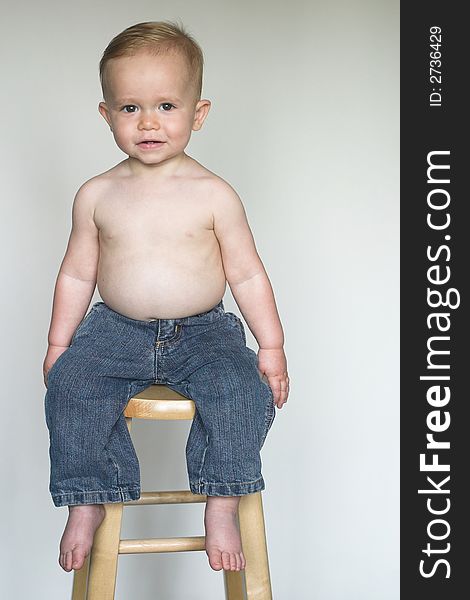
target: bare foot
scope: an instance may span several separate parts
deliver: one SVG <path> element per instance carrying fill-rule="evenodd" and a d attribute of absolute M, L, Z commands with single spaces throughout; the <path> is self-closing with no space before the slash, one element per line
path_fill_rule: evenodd
<path fill-rule="evenodd" d="M 69 516 L 60 544 L 60 550 L 59 563 L 64 570 L 68 572 L 73 569 L 78 570 L 83 566 L 85 559 L 90 552 L 92 545 L 95 532 L 103 520 L 105 514 L 105 510 L 102 504 L 92 504 L 88 505 L 79 505 L 69 506 Z"/>
<path fill-rule="evenodd" d="M 222 569 L 226 570 L 237 571 L 245 568 L 245 558 L 242 551 L 241 541 L 237 518 L 237 513 L 240 497 L 208 496 L 206 505 L 204 521 L 206 532 L 206 537 L 205 548 L 209 559 L 209 563 L 212 568 L 217 571 Z"/>

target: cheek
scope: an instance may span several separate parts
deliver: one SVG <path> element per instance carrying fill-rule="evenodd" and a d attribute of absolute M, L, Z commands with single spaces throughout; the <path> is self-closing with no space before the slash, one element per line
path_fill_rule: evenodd
<path fill-rule="evenodd" d="M 125 133 L 122 129 L 118 128 L 117 130 L 113 128 L 113 134 L 114 140 L 116 144 L 123 152 L 127 154 L 130 150 L 131 143 L 130 136 Z"/>
<path fill-rule="evenodd" d="M 118 121 L 114 123 L 112 128 L 114 137 L 116 142 L 121 141 L 121 142 L 126 141 L 129 137 L 131 133 L 131 127 L 129 127 L 129 123 L 123 123 Z"/>
<path fill-rule="evenodd" d="M 171 129 L 173 136 L 178 138 L 178 139 L 187 141 L 190 138 L 192 129 L 192 120 L 185 118 L 177 122 L 171 124 Z"/>

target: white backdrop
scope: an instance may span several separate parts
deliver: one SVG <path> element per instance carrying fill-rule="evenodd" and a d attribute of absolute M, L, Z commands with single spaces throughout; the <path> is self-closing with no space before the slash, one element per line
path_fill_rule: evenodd
<path fill-rule="evenodd" d="M 99 101 L 98 62 L 108 41 L 126 26 L 145 20 L 181 19 L 203 47 L 206 61 L 204 93 L 214 104 L 202 131 L 195 133 L 188 152 L 233 185 L 242 197 L 260 254 L 270 276 L 285 330 L 291 385 L 290 401 L 278 414 L 263 449 L 264 501 L 274 598 L 281 600 L 389 600 L 398 598 L 398 460 L 398 301 L 399 29 L 398 0 L 329 0 L 187 1 L 113 0 L 69 2 L 30 0 L 2 6 L 1 67 L 1 222 L 3 431 L 1 436 L 2 484 L 2 592 L 7 599 L 62 600 L 69 597 L 73 575 L 63 572 L 57 562 L 59 542 L 68 510 L 55 508 L 49 494 L 48 436 L 43 413 L 44 390 L 41 373 L 55 280 L 69 234 L 71 202 L 79 184 L 123 159 L 96 107 Z M 222 574 L 211 571 L 204 552 L 172 555 L 124 556 L 120 558 L 116 600 L 219 600 L 223 595 Z M 141 463 L 143 489 L 176 489 L 187 485 L 183 450 L 190 423 L 161 424 L 139 421 L 132 430 Z M 203 506 L 126 508 L 123 537 L 202 535 Z M 225 299 L 226 310 L 237 310 L 228 290 Z"/>

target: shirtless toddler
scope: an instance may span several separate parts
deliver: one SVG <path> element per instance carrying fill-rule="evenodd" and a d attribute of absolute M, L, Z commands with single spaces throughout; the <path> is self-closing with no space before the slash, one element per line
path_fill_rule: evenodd
<path fill-rule="evenodd" d="M 104 518 L 103 503 L 136 499 L 140 494 L 137 462 L 122 413 L 130 397 L 154 383 L 162 383 L 194 399 L 197 411 L 186 446 L 191 491 L 208 495 L 205 513 L 206 551 L 212 569 L 241 570 L 245 565 L 236 518 L 239 496 L 265 488 L 260 472 L 259 451 L 274 418 L 274 405 L 281 409 L 289 394 L 283 332 L 269 279 L 257 252 L 242 203 L 231 186 L 185 153 L 192 131 L 200 130 L 210 109 L 210 101 L 202 98 L 202 52 L 191 36 L 170 22 L 136 24 L 112 39 L 99 65 L 104 99 L 98 106 L 118 146 L 129 157 L 108 171 L 86 182 L 79 190 L 73 204 L 72 231 L 56 283 L 47 352 L 43 368 L 46 387 L 46 421 L 50 432 L 51 492 L 55 506 L 69 506 L 69 516 L 60 544 L 59 563 L 64 570 L 80 569 L 91 548 L 95 532 Z M 242 322 L 222 307 L 227 284 L 259 346 L 258 354 L 247 348 Z M 85 317 L 97 284 L 101 299 Z"/>

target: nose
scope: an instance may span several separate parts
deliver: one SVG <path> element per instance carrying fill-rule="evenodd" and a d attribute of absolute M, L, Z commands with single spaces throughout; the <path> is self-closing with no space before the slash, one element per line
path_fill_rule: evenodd
<path fill-rule="evenodd" d="M 141 118 L 139 122 L 139 129 L 144 130 L 151 130 L 153 129 L 158 130 L 160 127 L 158 116 L 155 111 L 141 111 Z"/>

